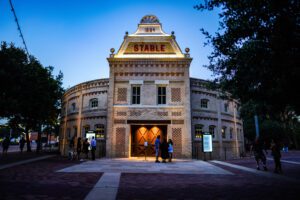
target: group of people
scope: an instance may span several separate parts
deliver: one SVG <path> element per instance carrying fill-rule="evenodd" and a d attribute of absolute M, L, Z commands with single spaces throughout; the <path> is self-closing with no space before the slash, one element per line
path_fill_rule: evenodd
<path fill-rule="evenodd" d="M 82 159 L 81 158 L 80 154 L 82 153 L 85 154 L 85 158 L 88 159 L 89 157 L 89 152 L 91 149 L 92 160 L 95 160 L 96 142 L 95 138 L 93 136 L 90 143 L 86 137 L 82 143 L 81 139 L 82 140 L 80 136 L 77 140 L 76 146 L 76 150 L 75 147 L 75 143 L 74 145 L 75 139 L 75 137 L 74 137 L 70 140 L 69 145 L 69 159 L 74 159 L 77 157 L 78 160 Z"/>
<path fill-rule="evenodd" d="M 10 145 L 10 139 L 7 135 L 2 142 L 2 155 L 7 155 L 8 150 Z M 26 140 L 25 142 L 24 136 L 23 138 L 22 136 L 19 142 L 20 152 L 23 153 L 23 151 L 25 144 Z"/>
<path fill-rule="evenodd" d="M 253 150 L 254 155 L 257 165 L 257 170 L 260 170 L 260 162 L 262 163 L 263 167 L 263 168 L 266 172 L 268 170 L 266 164 L 266 155 L 268 154 L 264 143 L 258 138 L 257 138 L 254 143 L 252 147 L 252 152 Z M 282 173 L 281 160 L 280 162 L 281 157 L 281 153 L 280 151 L 281 149 L 280 144 L 278 140 L 272 140 L 271 145 L 271 154 L 273 157 L 273 158 L 275 165 L 274 173 Z"/>
<path fill-rule="evenodd" d="M 164 138 L 162 142 L 160 140 L 160 135 L 158 135 L 155 141 L 155 147 L 156 161 L 154 161 L 158 163 L 160 162 L 158 158 L 159 158 L 159 153 L 161 153 L 162 162 L 165 163 L 167 158 L 169 162 L 172 162 L 173 154 L 173 142 L 170 138 L 168 141 Z"/>

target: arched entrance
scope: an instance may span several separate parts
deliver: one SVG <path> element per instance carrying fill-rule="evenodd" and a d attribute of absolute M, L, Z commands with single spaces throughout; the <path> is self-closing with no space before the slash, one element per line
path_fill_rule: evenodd
<path fill-rule="evenodd" d="M 161 141 L 165 138 L 166 140 L 167 134 L 167 126 L 165 125 L 132 125 L 131 128 L 131 156 L 145 156 L 145 152 L 148 156 L 155 156 L 155 148 L 154 144 L 157 136 L 160 135 L 161 137 Z M 149 147 L 145 148 L 144 143 L 148 141 L 148 146 Z"/>

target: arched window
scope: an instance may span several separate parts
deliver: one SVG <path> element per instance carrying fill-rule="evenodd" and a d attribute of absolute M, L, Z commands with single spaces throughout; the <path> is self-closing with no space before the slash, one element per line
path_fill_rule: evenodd
<path fill-rule="evenodd" d="M 201 99 L 200 103 L 200 107 L 203 108 L 208 108 L 208 106 L 209 100 L 207 99 Z"/>
<path fill-rule="evenodd" d="M 92 99 L 90 101 L 90 108 L 97 108 L 98 106 L 98 99 L 96 98 Z"/>
<path fill-rule="evenodd" d="M 226 138 L 226 128 L 227 127 L 223 126 L 221 132 L 223 140 L 224 139 Z"/>
<path fill-rule="evenodd" d="M 202 136 L 203 129 L 203 125 L 201 124 L 196 124 L 195 127 L 195 138 L 201 138 Z"/>
<path fill-rule="evenodd" d="M 212 138 L 215 138 L 215 127 L 217 126 L 211 125 L 209 127 L 209 132 L 212 136 Z"/>

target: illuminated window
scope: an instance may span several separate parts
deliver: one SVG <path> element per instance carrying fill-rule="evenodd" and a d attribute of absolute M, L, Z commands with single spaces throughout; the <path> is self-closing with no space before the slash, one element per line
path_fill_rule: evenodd
<path fill-rule="evenodd" d="M 98 99 L 96 98 L 92 99 L 90 101 L 90 107 L 93 108 L 97 108 L 98 106 Z"/>
<path fill-rule="evenodd" d="M 226 137 L 226 127 L 224 127 L 226 126 L 222 127 L 221 134 L 222 134 L 222 138 L 225 139 Z"/>
<path fill-rule="evenodd" d="M 208 104 L 209 100 L 207 99 L 201 99 L 200 104 L 201 108 L 208 108 Z"/>
<path fill-rule="evenodd" d="M 160 87 L 162 86 L 158 87 L 158 91 L 157 95 L 158 94 L 157 98 L 158 98 L 157 102 L 159 103 L 157 104 L 166 104 L 166 87 Z"/>
<path fill-rule="evenodd" d="M 105 133 L 104 129 L 104 125 L 102 124 L 96 124 L 95 127 L 96 139 L 104 139 L 104 133 Z"/>
<path fill-rule="evenodd" d="M 141 91 L 140 86 L 133 86 L 132 89 L 132 104 L 140 104 L 140 95 Z"/>
<path fill-rule="evenodd" d="M 209 132 L 212 136 L 212 138 L 215 138 L 215 126 L 214 125 L 210 125 L 209 128 Z"/>
<path fill-rule="evenodd" d="M 203 129 L 203 125 L 201 124 L 196 124 L 195 127 L 195 138 L 201 138 L 202 136 Z"/>

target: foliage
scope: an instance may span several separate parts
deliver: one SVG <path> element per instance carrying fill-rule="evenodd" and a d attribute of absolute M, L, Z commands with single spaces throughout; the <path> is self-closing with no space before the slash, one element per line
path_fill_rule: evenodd
<path fill-rule="evenodd" d="M 300 55 L 299 50 L 300 42 L 299 5 L 299 1 L 291 0 L 282 1 L 264 0 L 242 0 L 238 1 L 230 0 L 208 0 L 194 7 L 199 10 L 212 10 L 215 8 L 221 8 L 220 17 L 220 25 L 219 30 L 214 36 L 202 29 L 208 40 L 208 44 L 212 45 L 214 50 L 209 57 L 210 63 L 207 67 L 213 71 L 216 77 L 216 82 L 220 83 L 221 88 L 228 91 L 236 97 L 240 99 L 242 103 L 255 102 L 256 108 L 256 112 L 263 115 L 278 116 L 285 112 L 287 107 L 294 111 L 299 115 L 300 109 L 300 97 L 297 91 L 298 80 L 300 79 Z"/>
<path fill-rule="evenodd" d="M 55 77 L 53 75 L 53 67 L 43 67 L 39 61 L 32 56 L 28 59 L 23 49 L 17 48 L 12 44 L 9 47 L 6 43 L 2 43 L 0 51 L 0 62 L 1 66 L 0 71 L 0 79 L 1 83 L 0 94 L 0 117 L 6 117 L 10 120 L 10 124 L 18 125 L 22 125 L 26 133 L 31 129 L 40 131 L 40 126 L 47 124 L 51 125 L 56 123 L 60 110 L 61 103 L 60 100 L 63 92 L 62 85 L 62 80 L 63 76 L 61 72 Z"/>

